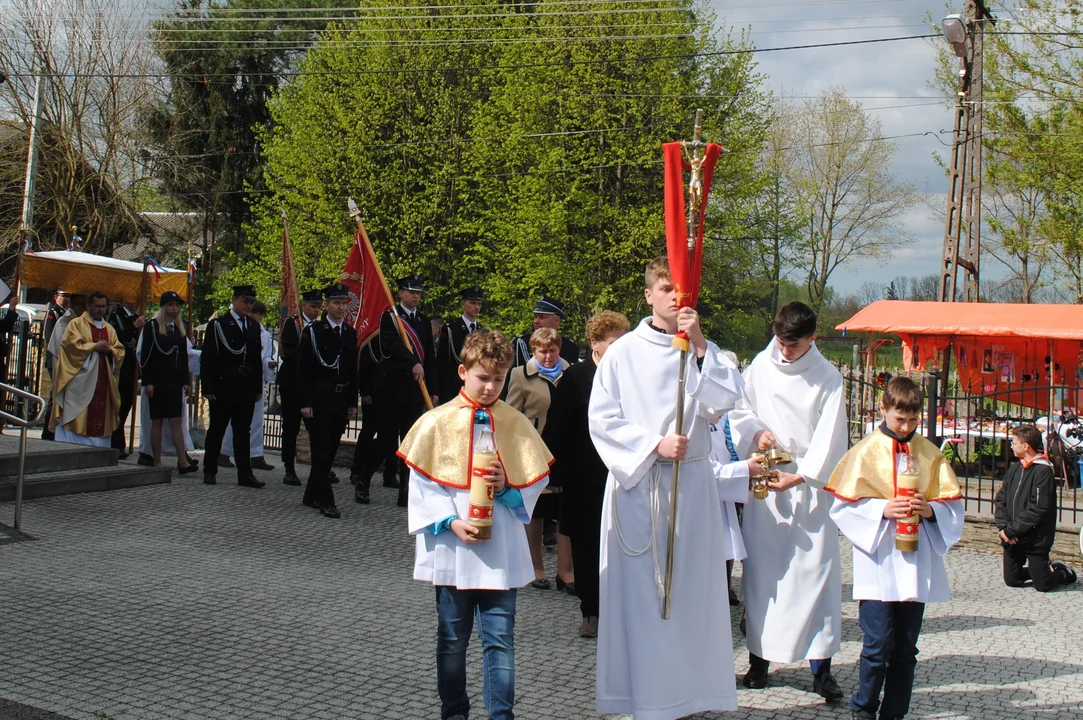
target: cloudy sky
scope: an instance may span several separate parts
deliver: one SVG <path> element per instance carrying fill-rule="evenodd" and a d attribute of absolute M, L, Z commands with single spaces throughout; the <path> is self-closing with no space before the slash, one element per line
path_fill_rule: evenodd
<path fill-rule="evenodd" d="M 813 96 L 830 87 L 839 86 L 881 121 L 885 136 L 930 132 L 928 136 L 898 138 L 892 169 L 897 177 L 913 183 L 934 209 L 944 207 L 947 179 L 932 157 L 937 152 L 946 158 L 950 150 L 950 133 L 954 120 L 951 108 L 931 86 L 937 47 L 928 40 L 910 40 L 889 43 L 758 53 L 759 69 L 768 76 L 768 86 L 781 96 Z M 944 0 L 894 0 L 887 2 L 853 0 L 712 0 L 720 22 L 751 29 L 753 41 L 758 48 L 765 48 L 925 34 L 930 30 L 923 22 L 928 12 L 938 19 L 948 12 Z M 923 204 L 912 208 L 904 220 L 908 242 L 886 263 L 866 259 L 842 266 L 830 280 L 838 292 L 853 293 L 866 281 L 886 284 L 897 275 L 919 276 L 938 273 L 943 239 L 943 219 Z M 955 12 L 963 12 L 964 0 L 955 0 Z M 989 261 L 982 274 L 996 272 Z"/>

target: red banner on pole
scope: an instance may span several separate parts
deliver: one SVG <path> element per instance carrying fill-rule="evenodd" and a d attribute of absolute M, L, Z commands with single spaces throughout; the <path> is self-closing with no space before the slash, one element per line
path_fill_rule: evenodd
<path fill-rule="evenodd" d="M 292 316 L 300 317 L 299 301 L 295 269 L 291 244 L 288 233 L 288 222 L 284 210 L 282 215 L 283 223 L 283 239 L 282 268 L 280 292 L 280 327 L 284 327 L 285 322 Z"/>
<path fill-rule="evenodd" d="M 702 264 L 704 220 L 714 167 L 722 150 L 718 144 L 706 144 L 702 166 L 702 199 L 699 212 L 697 236 L 690 247 L 686 214 L 684 172 L 692 167 L 682 156 L 682 143 L 676 142 L 663 144 L 664 162 L 664 202 L 667 255 L 674 285 L 678 295 L 678 307 L 696 307 L 700 285 Z"/>
<path fill-rule="evenodd" d="M 350 298 L 345 321 L 352 325 L 357 333 L 359 346 L 363 346 L 379 332 L 381 318 L 384 312 L 390 308 L 389 295 L 387 289 L 381 286 L 383 282 L 377 259 L 371 246 L 359 229 L 355 234 L 355 240 L 339 281 L 349 289 Z"/>

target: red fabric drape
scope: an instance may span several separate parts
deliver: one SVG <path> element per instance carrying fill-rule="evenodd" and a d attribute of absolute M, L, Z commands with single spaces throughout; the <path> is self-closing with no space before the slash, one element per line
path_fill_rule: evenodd
<path fill-rule="evenodd" d="M 714 168 L 722 149 L 718 144 L 710 144 L 706 146 L 702 170 L 703 197 L 699 213 L 698 234 L 690 254 L 688 244 L 688 232 L 686 215 L 684 174 L 691 166 L 683 159 L 681 142 L 663 144 L 664 166 L 664 203 L 667 253 L 673 282 L 678 294 L 678 307 L 695 307 L 699 294 L 702 263 L 704 221 Z"/>
<path fill-rule="evenodd" d="M 349 289 L 350 299 L 345 321 L 352 325 L 357 332 L 359 346 L 363 346 L 379 331 L 381 316 L 390 306 L 386 289 L 381 287 L 382 281 L 378 268 L 378 261 L 371 246 L 358 230 L 355 234 L 355 240 L 339 281 Z"/>
<path fill-rule="evenodd" d="M 300 312 L 297 282 L 291 244 L 288 232 L 287 219 L 283 215 L 283 241 L 282 268 L 280 292 L 280 316 L 283 323 L 291 316 L 297 316 L 299 321 Z"/>

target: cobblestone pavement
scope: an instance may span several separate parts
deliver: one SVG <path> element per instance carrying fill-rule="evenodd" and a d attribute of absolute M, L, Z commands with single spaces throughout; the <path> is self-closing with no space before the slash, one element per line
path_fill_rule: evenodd
<path fill-rule="evenodd" d="M 412 545 L 393 491 L 376 488 L 371 507 L 354 505 L 347 482 L 336 486 L 343 519 L 332 521 L 300 505 L 301 489 L 282 486 L 280 470 L 259 475 L 270 483 L 265 491 L 237 487 L 232 471 L 221 470 L 217 487 L 203 486 L 200 475 L 173 478 L 173 484 L 28 502 L 23 527 L 39 539 L 0 546 L 0 699 L 0 717 L 37 717 L 33 708 L 71 718 L 255 718 L 266 719 L 439 718 L 434 675 L 435 614 L 432 590 L 411 580 Z M 1045 596 L 1001 585 L 999 556 L 967 547 L 948 556 L 954 601 L 927 608 L 911 718 L 1083 718 L 1083 592 L 1077 587 Z M 565 594 L 527 589 L 520 592 L 517 627 L 518 715 L 523 718 L 593 718 L 595 642 L 577 638 L 578 602 Z M 826 706 L 813 694 L 807 669 L 797 665 L 773 669 L 768 691 L 739 691 L 740 718 L 848 718 L 845 706 Z M 844 604 L 843 647 L 835 662 L 837 680 L 846 689 L 854 686 L 860 639 L 854 602 Z M 480 654 L 474 642 L 470 660 L 475 716 L 480 718 Z M 733 613 L 737 674 L 747 668 Z M 10 521 L 12 506 L 0 504 L 0 519 Z"/>

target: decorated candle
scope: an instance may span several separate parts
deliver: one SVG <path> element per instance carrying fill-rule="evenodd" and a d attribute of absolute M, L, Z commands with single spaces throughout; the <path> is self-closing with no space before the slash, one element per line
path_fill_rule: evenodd
<path fill-rule="evenodd" d="M 916 461 L 909 453 L 899 453 L 895 455 L 896 467 L 896 497 L 915 497 L 919 491 L 919 476 Z M 917 550 L 919 517 L 912 513 L 906 517 L 896 520 L 895 543 L 896 549 L 902 552 L 913 552 Z"/>
<path fill-rule="evenodd" d="M 479 539 L 487 539 L 491 537 L 494 505 L 494 491 L 487 483 L 491 463 L 497 460 L 495 436 L 491 427 L 489 416 L 485 411 L 478 411 L 475 417 L 475 436 L 471 464 L 470 489 L 470 499 L 468 523 L 480 531 L 474 536 Z"/>

